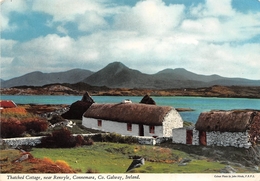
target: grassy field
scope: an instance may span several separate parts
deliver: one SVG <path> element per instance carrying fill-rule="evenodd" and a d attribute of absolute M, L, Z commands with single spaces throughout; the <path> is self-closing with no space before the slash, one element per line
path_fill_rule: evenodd
<path fill-rule="evenodd" d="M 132 156 L 141 156 L 145 158 L 145 165 L 144 165 L 129 172 L 136 173 L 219 173 L 226 165 L 212 160 L 206 157 L 200 157 L 178 150 L 164 147 L 134 144 L 108 143 L 107 142 L 95 142 L 94 145 L 71 148 L 57 148 L 53 149 L 41 148 L 33 148 L 31 152 L 34 160 L 30 160 L 19 163 L 12 163 L 11 161 L 19 157 L 19 150 L 0 150 L 0 159 L 8 158 L 7 162 L 1 163 L 3 173 L 69 173 L 75 172 L 80 173 L 125 173 L 132 161 Z M 47 168 L 47 172 L 46 172 L 46 162 L 44 167 L 43 161 L 47 161 L 47 167 L 50 167 L 48 162 L 52 163 L 53 167 L 58 168 L 54 165 L 60 164 L 65 165 L 65 170 L 52 170 Z M 241 167 L 232 165 L 233 168 L 237 170 L 237 173 L 252 173 L 252 170 L 245 167 Z M 184 159 L 192 160 L 182 167 L 180 163 Z M 40 162 L 42 166 L 39 165 Z"/>
<path fill-rule="evenodd" d="M 183 152 L 166 148 L 156 146 L 138 145 L 133 145 L 114 143 L 106 143 L 98 142 L 93 145 L 75 148 L 65 149 L 46 149 L 34 148 L 32 152 L 31 152 L 34 157 L 38 158 L 42 158 L 47 157 L 53 160 L 63 160 L 67 162 L 73 169 L 83 173 L 85 173 L 90 169 L 97 172 L 102 173 L 124 173 L 133 160 L 128 157 L 135 156 L 141 156 L 145 158 L 145 165 L 139 168 L 132 170 L 132 172 L 145 173 L 219 173 L 221 168 L 222 169 L 226 166 L 216 162 L 212 162 L 206 159 L 198 160 L 192 158 L 187 154 Z M 184 158 L 188 158 L 193 160 L 185 166 L 178 166 L 179 162 Z"/>

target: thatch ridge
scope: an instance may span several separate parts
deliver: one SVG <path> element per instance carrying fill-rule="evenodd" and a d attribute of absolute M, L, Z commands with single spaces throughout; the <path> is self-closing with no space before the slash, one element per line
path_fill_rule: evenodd
<path fill-rule="evenodd" d="M 142 104 L 135 103 L 131 103 L 105 104 L 101 104 L 95 103 L 90 106 L 90 107 L 84 114 L 83 116 L 85 117 L 106 120 L 110 120 L 120 122 L 132 123 L 136 124 L 155 125 L 162 125 L 165 116 L 170 110 L 174 110 L 174 108 L 169 106 L 161 106 Z"/>
<path fill-rule="evenodd" d="M 253 110 L 238 110 L 222 111 L 218 111 L 214 110 L 209 112 L 204 112 L 200 114 L 198 120 L 195 125 L 195 129 L 202 131 L 211 131 L 230 132 L 243 132 L 249 129 L 249 125 L 250 125 L 255 111 Z"/>

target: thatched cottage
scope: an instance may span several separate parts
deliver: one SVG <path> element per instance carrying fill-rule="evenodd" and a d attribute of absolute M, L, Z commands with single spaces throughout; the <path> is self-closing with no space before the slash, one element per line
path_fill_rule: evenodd
<path fill-rule="evenodd" d="M 253 145 L 260 141 L 260 111 L 252 110 L 233 110 L 229 111 L 213 111 L 201 113 L 195 125 L 195 129 L 177 129 L 173 130 L 173 142 L 178 143 L 198 145 L 207 145 L 228 146 L 241 147 L 248 148 Z M 175 136 L 178 139 L 174 139 Z"/>
<path fill-rule="evenodd" d="M 165 106 L 160 106 L 144 104 L 132 103 L 105 104 L 104 104 L 93 103 L 84 114 L 83 117 L 82 125 L 86 127 L 107 132 L 113 132 L 129 136 L 142 136 L 165 137 L 172 137 L 172 129 L 175 128 L 183 127 L 183 121 L 181 117 L 177 111 L 173 107 Z"/>

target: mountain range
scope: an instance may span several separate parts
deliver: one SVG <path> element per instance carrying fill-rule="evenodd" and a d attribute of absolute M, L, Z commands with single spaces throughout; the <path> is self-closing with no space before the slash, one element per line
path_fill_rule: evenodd
<path fill-rule="evenodd" d="M 141 72 L 137 70 L 131 69 L 126 66 L 120 62 L 114 62 L 109 64 L 97 72 L 93 72 L 89 70 L 79 69 L 73 69 L 68 71 L 62 72 L 48 73 L 36 72 L 32 72 L 19 77 L 14 78 L 5 81 L 1 81 L 2 88 L 5 88 L 19 86 L 42 86 L 47 84 L 60 83 L 68 83 L 72 84 L 74 83 L 83 82 L 93 86 L 104 86 L 112 88 L 140 88 L 161 89 L 184 88 L 192 88 L 207 87 L 215 85 L 219 85 L 230 86 L 234 85 L 239 86 L 260 86 L 260 80 L 252 80 L 241 78 L 232 78 L 224 77 L 217 75 L 202 75 L 193 73 L 182 68 L 172 69 L 165 69 L 157 73 L 153 74 L 146 74 Z"/>

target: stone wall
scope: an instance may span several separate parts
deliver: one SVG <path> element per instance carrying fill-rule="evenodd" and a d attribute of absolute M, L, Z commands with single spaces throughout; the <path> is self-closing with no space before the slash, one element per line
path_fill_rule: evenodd
<path fill-rule="evenodd" d="M 13 148 L 15 148 L 19 146 L 24 145 L 35 146 L 41 143 L 41 138 L 43 137 L 24 137 L 22 138 L 14 138 L 2 139 L 2 144 L 5 144 Z"/>
<path fill-rule="evenodd" d="M 15 148 L 19 146 L 26 145 L 31 146 L 35 146 L 41 143 L 41 138 L 43 137 L 24 137 L 22 138 L 11 138 L 1 139 L 0 141 L 0 145 L 7 145 L 12 148 Z M 162 143 L 171 139 L 170 137 L 161 137 L 153 138 L 155 137 L 137 136 L 133 136 L 138 139 L 139 144 L 152 145 L 154 145 Z M 102 133 L 95 133 L 91 134 L 79 134 L 81 135 L 85 137 L 97 135 Z M 73 134 L 73 136 L 77 136 L 78 134 Z M 122 136 L 124 136 L 123 134 Z"/>
<path fill-rule="evenodd" d="M 252 145 L 251 144 L 249 141 L 250 136 L 249 136 L 248 132 L 222 132 L 216 131 L 218 132 L 208 132 L 206 133 L 207 139 L 207 145 L 225 146 L 230 146 L 244 148 L 248 148 Z"/>
<path fill-rule="evenodd" d="M 199 145 L 199 131 L 195 129 L 193 129 L 193 136 L 192 145 Z"/>
<path fill-rule="evenodd" d="M 252 145 L 249 141 L 250 136 L 249 136 L 248 132 L 222 132 L 216 131 L 218 132 L 213 131 L 211 132 L 206 132 L 206 141 L 208 146 L 214 145 L 219 146 L 230 146 L 244 148 L 248 148 L 252 146 Z M 193 137 L 192 144 L 195 145 L 199 145 L 199 131 L 195 129 L 193 129 Z"/>

